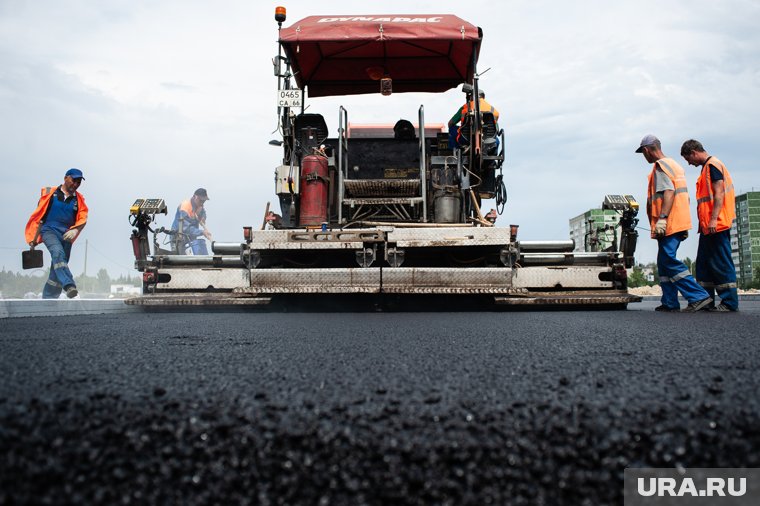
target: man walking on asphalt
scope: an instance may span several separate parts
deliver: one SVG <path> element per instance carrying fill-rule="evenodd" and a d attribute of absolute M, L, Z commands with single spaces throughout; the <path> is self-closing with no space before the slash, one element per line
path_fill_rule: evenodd
<path fill-rule="evenodd" d="M 736 219 L 734 187 L 731 176 L 723 163 L 713 156 L 709 155 L 699 141 L 691 139 L 684 142 L 681 148 L 681 155 L 691 166 L 703 166 L 696 185 L 697 211 L 700 235 L 696 263 L 696 278 L 714 300 L 715 292 L 720 296 L 722 302 L 718 305 L 711 304 L 710 311 L 725 312 L 738 310 L 738 299 L 736 279 L 736 273 L 731 254 L 730 233 L 732 222 Z"/>
<path fill-rule="evenodd" d="M 82 171 L 76 168 L 71 168 L 65 174 L 63 185 L 56 187 L 43 187 L 37 207 L 28 220 L 25 231 L 26 243 L 33 247 L 43 241 L 51 256 L 51 265 L 49 277 L 43 289 L 42 295 L 43 299 L 57 299 L 64 290 L 68 298 L 76 297 L 78 293 L 73 276 L 68 266 L 72 245 L 87 222 L 88 210 L 83 195 L 77 191 L 84 179 Z"/>
<path fill-rule="evenodd" d="M 679 291 L 689 303 L 683 312 L 696 312 L 708 306 L 713 301 L 706 290 L 697 283 L 684 263 L 677 259 L 676 254 L 681 242 L 687 238 L 691 223 L 688 192 L 684 169 L 671 158 L 666 158 L 662 151 L 660 140 L 651 133 L 643 138 L 636 152 L 642 153 L 647 161 L 654 164 L 648 180 L 647 211 L 651 228 L 651 237 L 658 242 L 657 265 L 662 292 L 661 305 L 654 310 L 667 312 L 680 310 L 678 295 Z"/>

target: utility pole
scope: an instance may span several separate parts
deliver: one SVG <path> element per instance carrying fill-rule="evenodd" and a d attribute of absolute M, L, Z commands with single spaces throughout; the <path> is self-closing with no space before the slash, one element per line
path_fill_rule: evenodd
<path fill-rule="evenodd" d="M 86 239 L 85 244 L 85 248 L 84 267 L 84 271 L 83 276 L 86 276 L 87 274 L 87 265 L 88 245 L 88 239 Z"/>

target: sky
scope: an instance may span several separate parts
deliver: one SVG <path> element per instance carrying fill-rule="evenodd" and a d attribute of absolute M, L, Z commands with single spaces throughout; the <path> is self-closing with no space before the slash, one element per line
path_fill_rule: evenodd
<path fill-rule="evenodd" d="M 682 141 L 694 137 L 727 165 L 739 193 L 760 189 L 755 150 L 760 143 L 760 6 L 756 0 L 641 0 L 636 2 L 520 0 L 455 2 L 408 0 L 345 2 L 202 0 L 0 0 L 0 156 L 5 192 L 0 202 L 0 268 L 21 272 L 24 227 L 44 186 L 60 184 L 68 167 L 81 168 L 86 178 L 80 189 L 91 211 L 88 223 L 73 249 L 71 267 L 76 276 L 86 269 L 90 275 L 105 267 L 112 276 L 134 273 L 128 213 L 135 198 L 164 198 L 171 211 L 156 224 L 170 226 L 174 208 L 200 186 L 208 189 L 208 226 L 217 241 L 241 241 L 243 226 L 260 226 L 268 200 L 277 211 L 273 175 L 282 153 L 267 142 L 276 137 L 276 84 L 271 61 L 278 51 L 274 6 L 284 5 L 289 12 L 284 27 L 310 15 L 413 14 L 454 14 L 482 28 L 484 36 L 478 67 L 488 100 L 499 110 L 508 145 L 504 173 L 509 200 L 496 225 L 520 224 L 519 238 L 526 240 L 569 239 L 569 219 L 600 205 L 605 194 L 632 194 L 642 205 L 640 226 L 648 228 L 644 207 L 649 166 L 636 150 L 643 135 L 651 133 L 661 138 L 664 153 L 685 166 L 692 199 L 698 170 L 679 157 Z M 322 113 L 335 137 L 340 104 L 347 108 L 350 122 L 393 123 L 400 118 L 415 120 L 419 105 L 425 105 L 426 123 L 445 123 L 464 99 L 460 89 L 438 94 L 371 95 L 307 99 L 310 112 Z M 654 262 L 657 244 L 641 229 L 636 261 Z M 696 257 L 696 229 L 678 252 L 681 257 Z"/>

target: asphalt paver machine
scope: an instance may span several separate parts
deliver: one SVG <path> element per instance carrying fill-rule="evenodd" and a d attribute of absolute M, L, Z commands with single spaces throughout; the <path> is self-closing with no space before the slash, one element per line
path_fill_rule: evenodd
<path fill-rule="evenodd" d="M 161 199 L 138 199 L 131 209 L 136 267 L 143 275 L 143 296 L 128 299 L 126 303 L 146 306 L 267 304 L 274 298 L 302 294 L 368 294 L 391 297 L 445 295 L 455 304 L 458 297 L 477 296 L 494 305 L 576 305 L 619 308 L 641 299 L 628 293 L 626 267 L 633 266 L 638 206 L 631 196 L 606 196 L 604 205 L 621 213 L 619 241 L 605 252 L 575 252 L 573 240 L 519 241 L 517 225 L 495 226 L 496 212 L 483 214 L 480 206 L 484 199 L 494 199 L 499 213 L 507 202 L 503 174 L 505 138 L 492 112 L 479 110 L 477 66 L 483 30 L 453 15 L 310 16 L 284 28 L 285 10 L 278 7 L 275 16 L 279 26 L 279 51 L 273 62 L 278 85 L 277 108 L 280 138 L 269 142 L 282 148 L 282 163 L 275 168 L 275 188 L 281 212 L 268 211 L 258 225 L 244 226 L 239 242 L 214 242 L 209 256 L 180 255 L 159 249 L 155 236 L 163 230 L 150 228 L 157 213 L 167 210 Z M 391 126 L 350 123 L 348 114 L 362 116 L 341 106 L 329 115 L 306 111 L 306 98 L 368 94 L 386 94 L 390 109 L 395 94 L 413 92 L 438 93 L 461 86 L 470 107 L 462 124 L 459 141 L 452 145 L 441 125 L 426 124 L 424 104 L 416 112 L 416 124 L 404 119 Z M 149 233 L 154 232 L 153 253 L 149 245 Z"/>

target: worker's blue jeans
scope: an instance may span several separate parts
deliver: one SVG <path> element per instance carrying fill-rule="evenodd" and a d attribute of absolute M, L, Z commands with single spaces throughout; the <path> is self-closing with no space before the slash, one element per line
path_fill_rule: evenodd
<path fill-rule="evenodd" d="M 723 304 L 734 311 L 738 309 L 738 298 L 736 280 L 736 273 L 731 253 L 730 229 L 713 234 L 700 234 L 696 263 L 696 279 L 706 290 L 710 296 L 714 298 L 716 290 Z"/>
<path fill-rule="evenodd" d="M 681 242 L 686 238 L 686 233 L 680 232 L 658 239 L 658 247 L 657 266 L 662 291 L 661 304 L 674 309 L 679 307 L 678 295 L 679 291 L 689 303 L 699 302 L 710 295 L 698 284 L 684 263 L 677 259 L 676 254 Z"/>
<path fill-rule="evenodd" d="M 42 233 L 42 240 L 51 255 L 51 265 L 49 277 L 43 289 L 42 296 L 43 299 L 57 299 L 60 295 L 63 289 L 71 286 L 75 286 L 74 278 L 68 266 L 72 244 L 71 242 L 64 241 L 61 233 L 53 230 L 47 230 Z"/>
<path fill-rule="evenodd" d="M 189 247 L 191 248 L 193 255 L 208 255 L 208 252 L 206 242 L 204 237 L 200 237 L 193 240 L 189 243 Z"/>

